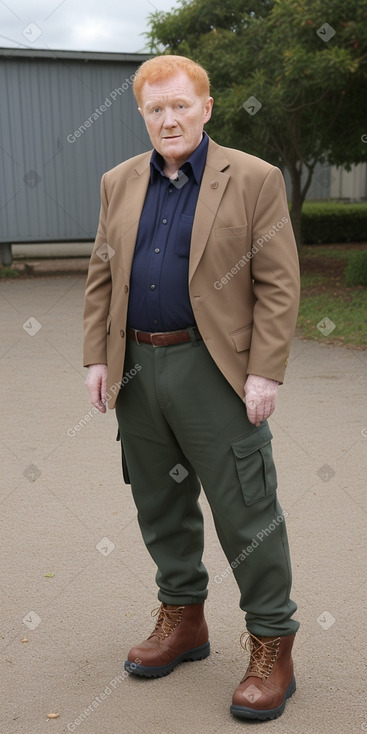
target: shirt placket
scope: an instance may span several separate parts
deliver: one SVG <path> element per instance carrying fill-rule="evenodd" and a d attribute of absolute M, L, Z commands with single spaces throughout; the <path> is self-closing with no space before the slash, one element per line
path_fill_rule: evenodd
<path fill-rule="evenodd" d="M 160 186 L 165 187 L 154 236 L 152 241 L 149 268 L 148 272 L 147 293 L 148 319 L 152 324 L 152 330 L 156 331 L 156 325 L 161 322 L 162 318 L 161 305 L 161 283 L 163 264 L 164 258 L 175 211 L 177 204 L 179 190 L 172 185 L 165 181 L 160 181 Z"/>

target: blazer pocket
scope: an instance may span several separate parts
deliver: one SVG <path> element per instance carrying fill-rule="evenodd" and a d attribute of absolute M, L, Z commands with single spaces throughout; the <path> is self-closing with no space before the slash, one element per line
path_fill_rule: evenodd
<path fill-rule="evenodd" d="M 111 315 L 109 314 L 107 318 L 107 321 L 106 328 L 108 336 L 110 334 L 111 326 Z"/>
<path fill-rule="evenodd" d="M 272 436 L 271 432 L 267 424 L 264 428 L 234 442 L 232 446 L 238 477 L 240 482 L 245 504 L 250 506 L 275 494 L 277 487 L 277 476 L 272 454 L 271 442 Z"/>
<path fill-rule="evenodd" d="M 218 228 L 214 231 L 217 237 L 234 237 L 241 238 L 246 236 L 247 232 L 248 224 L 232 227 Z"/>
<path fill-rule="evenodd" d="M 252 336 L 253 324 L 251 324 L 236 330 L 230 334 L 231 337 L 237 352 L 239 352 L 250 349 Z"/>

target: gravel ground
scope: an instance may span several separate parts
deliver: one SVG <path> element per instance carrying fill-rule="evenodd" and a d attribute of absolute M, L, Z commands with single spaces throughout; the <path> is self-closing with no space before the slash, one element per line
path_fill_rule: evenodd
<path fill-rule="evenodd" d="M 0 452 L 2 460 L 1 515 L 3 545 L 1 577 L 4 594 L 1 634 L 3 680 L 2 733 L 7 734 L 35 734 L 75 731 L 87 734 L 141 734 L 230 734 L 253 726 L 229 716 L 231 697 L 247 666 L 247 656 L 238 643 L 244 626 L 236 584 L 230 575 L 217 584 L 213 578 L 228 566 L 217 540 L 206 499 L 201 497 L 206 523 L 205 560 L 211 579 L 206 607 L 213 653 L 205 661 L 180 665 L 170 676 L 156 681 L 124 676 L 123 665 L 128 648 L 148 636 L 153 625 L 149 612 L 157 606 L 154 567 L 142 543 L 129 487 L 123 485 L 114 413 L 91 415 L 81 362 L 83 296 L 86 260 L 59 269 L 47 263 L 48 273 L 37 265 L 35 277 L 0 282 L 2 409 Z M 287 517 L 295 578 L 291 596 L 298 602 L 301 625 L 294 650 L 298 689 L 280 719 L 261 725 L 267 730 L 293 734 L 352 734 L 367 730 L 364 660 L 366 571 L 366 474 L 367 424 L 365 383 L 367 352 L 294 339 L 285 385 L 280 390 L 277 410 L 270 420 L 279 481 L 279 497 Z"/>

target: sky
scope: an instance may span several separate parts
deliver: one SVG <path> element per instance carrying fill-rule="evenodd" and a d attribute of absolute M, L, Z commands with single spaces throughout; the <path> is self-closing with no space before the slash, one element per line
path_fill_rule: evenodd
<path fill-rule="evenodd" d="M 166 12 L 179 5 L 178 0 L 101 0 L 46 0 L 0 0 L 0 47 L 115 52 L 142 52 L 147 49 L 144 33 L 148 30 L 148 16 L 157 10 Z"/>

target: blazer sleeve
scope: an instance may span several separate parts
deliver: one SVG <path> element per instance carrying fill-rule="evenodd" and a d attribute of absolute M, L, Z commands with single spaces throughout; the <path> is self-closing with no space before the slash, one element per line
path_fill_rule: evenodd
<path fill-rule="evenodd" d="M 253 331 L 247 373 L 268 377 L 282 384 L 298 315 L 300 286 L 298 253 L 290 219 L 283 176 L 278 168 L 273 167 L 266 176 L 257 199 L 253 215 L 252 260 L 252 268 L 253 288 L 256 299 L 253 315 Z"/>
<path fill-rule="evenodd" d="M 108 201 L 106 189 L 105 173 L 101 180 L 100 192 L 101 204 L 98 228 L 89 267 L 86 285 L 84 311 L 84 338 L 83 365 L 88 366 L 92 364 L 107 364 L 107 325 L 110 303 L 112 286 L 110 264 L 107 247 L 107 219 Z M 104 245 L 105 247 L 99 250 Z"/>

